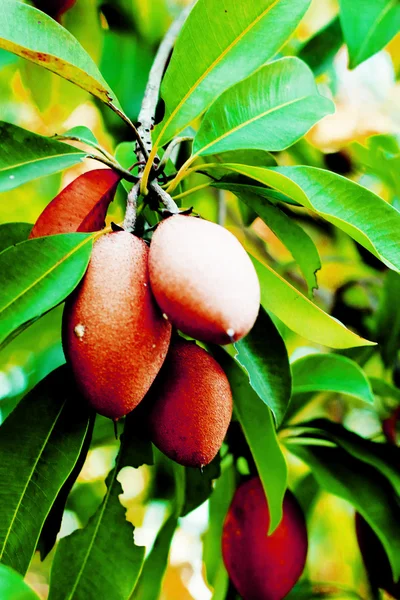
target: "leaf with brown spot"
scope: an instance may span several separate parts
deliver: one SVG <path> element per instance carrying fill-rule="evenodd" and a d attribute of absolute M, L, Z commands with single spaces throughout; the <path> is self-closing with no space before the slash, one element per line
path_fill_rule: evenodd
<path fill-rule="evenodd" d="M 46 207 L 36 222 L 29 237 L 34 238 L 61 233 L 84 232 L 91 232 L 101 230 L 105 224 L 105 218 L 109 204 L 113 201 L 120 176 L 111 169 L 98 169 L 85 173 L 77 178 L 59 193 Z"/>

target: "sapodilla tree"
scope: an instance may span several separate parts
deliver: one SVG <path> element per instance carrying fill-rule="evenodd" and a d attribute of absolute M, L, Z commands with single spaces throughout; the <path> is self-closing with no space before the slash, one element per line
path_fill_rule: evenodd
<path fill-rule="evenodd" d="M 151 286 L 158 304 L 174 325 L 184 333 L 202 341 L 219 344 L 227 344 L 238 340 L 248 333 L 256 320 L 260 303 L 260 288 L 256 272 L 250 259 L 242 246 L 232 233 L 217 224 L 193 216 L 175 215 L 163 221 L 157 228 L 153 236 L 150 248 L 149 263 Z"/>
<path fill-rule="evenodd" d="M 164 362 L 170 341 L 171 326 L 163 317 L 151 293 L 148 274 L 148 247 L 144 241 L 127 232 L 121 231 L 104 235 L 95 243 L 87 271 L 81 283 L 66 303 L 63 320 L 63 347 L 79 388 L 90 404 L 97 412 L 116 421 L 134 409 L 144 397 Z"/>
<path fill-rule="evenodd" d="M 214 358 L 194 342 L 177 337 L 172 342 L 165 362 L 146 399 L 149 407 L 149 427 L 151 440 L 163 453 L 180 464 L 187 466 L 200 468 L 210 463 L 221 447 L 231 419 L 232 411 L 232 395 L 230 385 L 224 372 Z"/>
<path fill-rule="evenodd" d="M 283 516 L 281 522 L 272 535 L 268 535 L 270 515 L 261 480 L 257 476 L 242 484 L 236 491 L 223 526 L 222 543 L 223 559 L 230 578 L 244 600 L 282 600 L 296 584 L 304 569 L 308 547 L 307 530 L 303 513 L 294 495 L 287 490 L 283 504 Z"/>

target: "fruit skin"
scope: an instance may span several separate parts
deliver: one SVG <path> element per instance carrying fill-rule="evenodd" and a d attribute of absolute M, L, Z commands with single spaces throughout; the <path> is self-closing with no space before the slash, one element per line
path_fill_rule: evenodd
<path fill-rule="evenodd" d="M 225 437 L 232 416 L 232 394 L 228 380 L 223 370 L 213 357 L 195 343 L 177 337 L 172 342 L 165 362 L 146 399 L 149 404 L 149 427 L 151 440 L 162 452 L 181 465 L 200 468 L 210 463 L 219 451 Z"/>
<path fill-rule="evenodd" d="M 270 519 L 267 503 L 260 479 L 256 477 L 244 483 L 237 489 L 223 525 L 222 544 L 223 559 L 230 578 L 244 600 L 282 600 L 294 586 L 302 574 L 306 560 L 308 545 L 307 530 L 303 513 L 295 497 L 290 491 L 286 492 L 283 504 L 283 517 L 281 523 L 271 536 L 267 535 Z"/>
<path fill-rule="evenodd" d="M 37 8 L 41 10 L 50 16 L 54 18 L 58 18 L 68 10 L 73 7 L 77 0 L 34 0 L 34 4 Z"/>
<path fill-rule="evenodd" d="M 171 326 L 162 316 L 151 294 L 148 276 L 148 248 L 145 242 L 127 232 L 116 232 L 104 235 L 94 244 L 92 256 L 86 273 L 81 283 L 66 303 L 63 319 L 63 343 L 64 351 L 74 373 L 78 385 L 84 395 L 98 413 L 116 420 L 133 410 L 146 394 L 161 367 L 167 353 L 171 334 Z"/>
<path fill-rule="evenodd" d="M 356 513 L 355 521 L 357 538 L 365 567 L 371 582 L 375 586 L 384 590 L 394 597 L 396 600 L 400 600 L 400 580 L 396 584 L 393 580 L 393 576 L 388 558 L 381 542 L 371 527 L 359 513 Z"/>
<path fill-rule="evenodd" d="M 152 289 L 158 304 L 176 327 L 186 334 L 202 341 L 219 344 L 225 344 L 238 340 L 249 332 L 257 317 L 260 301 L 260 288 L 256 272 L 250 259 L 239 241 L 226 229 L 214 223 L 190 216 L 175 215 L 168 218 L 158 226 L 153 236 L 150 248 L 149 264 Z"/>

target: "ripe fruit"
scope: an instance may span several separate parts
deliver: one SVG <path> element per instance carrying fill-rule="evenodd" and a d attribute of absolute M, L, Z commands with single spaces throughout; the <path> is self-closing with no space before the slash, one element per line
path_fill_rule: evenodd
<path fill-rule="evenodd" d="M 158 303 L 162 310 L 181 331 L 197 339 L 218 344 L 225 344 L 238 340 L 249 332 L 257 317 L 260 301 L 260 288 L 256 272 L 247 254 L 237 239 L 227 230 L 216 224 L 190 216 L 176 215 L 165 220 L 157 227 L 151 243 L 149 259 L 150 279 L 153 292 Z"/>
<path fill-rule="evenodd" d="M 50 16 L 54 18 L 58 18 L 68 10 L 73 7 L 77 0 L 34 0 L 34 5 L 41 10 Z"/>
<path fill-rule="evenodd" d="M 303 572 L 307 555 L 308 541 L 305 520 L 300 507 L 294 495 L 287 490 L 283 504 L 283 517 L 281 523 L 271 536 L 268 536 L 270 517 L 267 503 L 260 479 L 256 477 L 242 484 L 236 491 L 224 523 L 222 538 L 222 552 L 225 565 L 231 580 L 244 600 L 282 600 L 294 586 Z"/>
<path fill-rule="evenodd" d="M 148 249 L 144 241 L 126 232 L 117 232 L 102 236 L 94 245 L 92 256 L 85 276 L 78 288 L 67 301 L 63 321 L 63 343 L 65 354 L 71 366 L 80 389 L 91 405 L 101 414 L 116 420 L 130 412 L 143 398 L 159 371 L 167 353 L 172 327 L 162 316 L 151 294 L 148 276 Z"/>
<path fill-rule="evenodd" d="M 218 452 L 222 444 L 228 428 L 232 413 L 232 395 L 228 380 L 223 370 L 213 357 L 194 343 L 179 338 L 172 342 L 165 362 L 148 395 L 150 408 L 149 423 L 151 440 L 163 453 L 182 465 L 201 468 L 211 462 Z"/>
<path fill-rule="evenodd" d="M 389 561 L 383 546 L 381 542 L 371 527 L 360 514 L 356 513 L 356 532 L 359 546 L 368 575 L 373 585 L 386 591 L 397 600 L 400 600 L 400 581 L 395 584 Z"/>

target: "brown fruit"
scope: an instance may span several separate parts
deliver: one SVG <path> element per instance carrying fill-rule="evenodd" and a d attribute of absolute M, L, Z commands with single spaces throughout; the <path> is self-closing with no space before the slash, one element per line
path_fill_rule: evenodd
<path fill-rule="evenodd" d="M 294 586 L 303 572 L 307 555 L 308 541 L 305 519 L 296 498 L 290 491 L 286 492 L 283 504 L 283 519 L 272 535 L 268 536 L 270 518 L 268 506 L 260 479 L 256 477 L 242 484 L 236 491 L 224 523 L 222 538 L 222 552 L 225 565 L 231 580 L 244 600 L 282 600 Z"/>
<path fill-rule="evenodd" d="M 373 585 L 386 591 L 397 600 L 400 600 L 400 581 L 394 582 L 393 576 L 389 560 L 382 544 L 378 537 L 364 518 L 358 513 L 356 513 L 356 530 L 357 538 L 365 567 L 371 582 Z"/>
<path fill-rule="evenodd" d="M 126 232 L 115 232 L 101 237 L 94 245 L 92 256 L 85 276 L 78 288 L 67 301 L 63 319 L 63 346 L 68 361 L 72 367 L 78 386 L 91 405 L 101 414 L 116 420 L 133 410 L 143 398 L 159 371 L 167 353 L 172 327 L 163 317 L 151 294 L 148 276 L 148 249 L 144 241 Z"/>
<path fill-rule="evenodd" d="M 260 301 L 260 289 L 257 275 L 250 259 L 238 240 L 227 230 L 214 223 L 190 216 L 175 215 L 162 222 L 157 228 L 153 236 L 150 249 L 149 262 L 151 286 L 158 304 L 175 326 L 188 335 L 197 339 L 212 343 L 225 344 L 238 340 L 249 332 L 257 317 Z"/>
<path fill-rule="evenodd" d="M 73 7 L 77 0 L 34 0 L 34 5 L 41 10 L 50 16 L 54 18 L 58 18 L 68 10 Z"/>
<path fill-rule="evenodd" d="M 195 343 L 178 338 L 172 342 L 165 362 L 148 395 L 150 409 L 149 420 L 151 440 L 166 455 L 180 464 L 199 468 L 210 463 L 221 447 L 229 425 L 232 413 L 232 395 L 228 380 L 223 370 L 213 357 Z"/>

